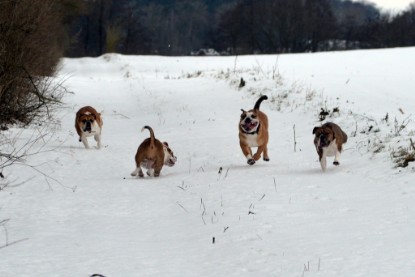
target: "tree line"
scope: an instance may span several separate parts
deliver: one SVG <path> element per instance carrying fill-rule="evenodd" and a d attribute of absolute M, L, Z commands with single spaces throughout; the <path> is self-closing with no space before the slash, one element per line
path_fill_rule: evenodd
<path fill-rule="evenodd" d="M 49 113 L 51 107 L 59 101 L 62 90 L 47 77 L 53 75 L 61 57 L 99 56 L 105 53 L 175 55 L 204 54 L 200 49 L 213 49 L 221 54 L 288 53 L 325 51 L 343 49 L 379 48 L 415 45 L 415 2 L 402 12 L 395 14 L 381 11 L 371 2 L 354 2 L 347 0 L 142 0 L 0 0 L 0 124 L 17 122 L 26 123 Z"/>
<path fill-rule="evenodd" d="M 109 52 L 133 54 L 188 55 L 204 48 L 212 48 L 222 54 L 283 53 L 327 51 L 341 49 L 350 49 L 379 48 L 415 45 L 415 2 L 404 11 L 397 14 L 381 11 L 371 2 L 353 2 L 349 0 L 156 0 L 149 1 L 141 0 L 94 0 L 88 1 L 74 0 L 80 12 L 72 16 L 66 27 L 69 39 L 65 54 L 72 57 L 87 56 L 97 56 Z"/>

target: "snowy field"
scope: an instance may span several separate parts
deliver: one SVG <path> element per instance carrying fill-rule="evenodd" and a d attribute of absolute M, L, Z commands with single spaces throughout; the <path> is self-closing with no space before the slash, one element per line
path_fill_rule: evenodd
<path fill-rule="evenodd" d="M 405 168 L 397 168 L 392 156 L 403 149 L 410 153 L 410 138 L 415 139 L 415 86 L 414 82 L 415 48 L 309 54 L 224 57 L 170 57 L 105 55 L 98 58 L 64 59 L 59 75 L 71 93 L 64 98 L 64 108 L 56 114 L 57 121 L 24 130 L 12 129 L 2 134 L 17 150 L 29 139 L 44 135 L 30 146 L 29 153 L 39 153 L 3 170 L 5 178 L 0 181 L 0 277 L 86 277 L 96 273 L 107 277 L 144 276 L 185 276 L 366 277 L 415 276 L 415 201 L 414 162 Z M 260 161 L 249 167 L 239 147 L 238 124 L 241 108 L 250 110 L 261 93 L 270 97 L 260 105 L 270 121 L 269 162 Z M 157 138 L 168 142 L 178 159 L 174 167 L 164 167 L 159 178 L 137 178 L 129 176 L 135 167 L 134 156 L 138 146 L 149 134 L 140 130 L 144 125 L 152 126 Z M 312 128 L 322 124 L 318 117 L 322 109 L 328 113 L 324 122 L 331 121 L 340 125 L 349 137 L 337 168 L 329 157 L 327 172 L 321 171 L 313 141 Z M 74 131 L 75 112 L 84 105 L 94 106 L 103 116 L 102 150 L 84 148 Z M 239 89 L 241 77 L 247 83 Z"/>

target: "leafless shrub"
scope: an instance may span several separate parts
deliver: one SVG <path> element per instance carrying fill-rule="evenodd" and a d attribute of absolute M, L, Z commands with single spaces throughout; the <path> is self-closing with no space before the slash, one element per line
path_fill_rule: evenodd
<path fill-rule="evenodd" d="M 62 30 L 61 17 L 58 1 L 50 0 L 9 0 L 0 2 L 0 125 L 18 123 L 29 124 L 41 114 L 47 113 L 50 106 L 59 103 L 61 95 L 60 85 L 53 84 L 52 78 L 63 52 L 61 37 Z"/>
<path fill-rule="evenodd" d="M 398 149 L 391 152 L 391 155 L 393 160 L 396 165 L 396 167 L 402 167 L 404 168 L 408 166 L 410 162 L 414 162 L 415 160 L 415 151 L 410 149 L 410 148 L 399 147 Z"/>
<path fill-rule="evenodd" d="M 319 114 L 319 119 L 320 121 L 324 121 L 326 118 L 330 113 L 327 109 L 321 108 L 321 110 Z"/>
<path fill-rule="evenodd" d="M 52 190 L 51 183 L 55 183 L 65 188 L 75 191 L 77 187 L 68 187 L 64 185 L 57 179 L 43 170 L 44 166 L 55 161 L 51 160 L 44 160 L 40 163 L 34 164 L 29 161 L 32 156 L 53 152 L 58 152 L 61 146 L 64 141 L 58 140 L 55 131 L 59 126 L 58 122 L 51 121 L 31 129 L 16 128 L 9 131 L 0 133 L 0 191 L 11 185 L 16 186 L 26 183 L 28 181 L 24 181 L 21 183 L 16 183 L 16 180 L 11 180 L 7 173 L 5 171 L 6 168 L 13 166 L 22 166 L 30 169 L 44 177 L 45 181 Z M 55 145 L 51 147 L 52 143 Z"/>
<path fill-rule="evenodd" d="M 308 102 L 313 100 L 316 95 L 316 91 L 311 89 L 308 89 L 306 92 L 305 100 Z"/>
<path fill-rule="evenodd" d="M 181 78 L 184 78 L 188 79 L 193 78 L 197 78 L 203 75 L 203 72 L 200 70 L 198 70 L 193 72 L 189 73 L 191 72 L 183 74 L 182 74 Z"/>
<path fill-rule="evenodd" d="M 404 130 L 411 121 L 410 116 L 409 116 L 402 121 L 403 122 L 398 122 L 398 121 L 395 117 L 394 124 L 394 128 L 395 136 L 400 136 L 402 131 Z"/>
<path fill-rule="evenodd" d="M 275 95 L 272 95 L 270 101 L 271 103 L 275 104 L 275 107 L 277 111 L 281 111 L 283 107 L 282 107 L 284 102 L 285 103 L 289 101 L 287 99 L 289 95 L 289 91 L 282 91 L 282 92 Z"/>

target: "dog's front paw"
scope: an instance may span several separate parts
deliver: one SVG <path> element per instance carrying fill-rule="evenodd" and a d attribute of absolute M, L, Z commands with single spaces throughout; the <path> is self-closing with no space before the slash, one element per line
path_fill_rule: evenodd
<path fill-rule="evenodd" d="M 255 160 L 253 159 L 248 159 L 247 162 L 250 166 L 251 165 L 255 164 Z"/>
<path fill-rule="evenodd" d="M 335 161 L 334 160 L 333 165 L 339 166 L 341 164 L 337 161 Z"/>
<path fill-rule="evenodd" d="M 263 160 L 267 162 L 270 161 L 269 157 L 264 157 Z"/>

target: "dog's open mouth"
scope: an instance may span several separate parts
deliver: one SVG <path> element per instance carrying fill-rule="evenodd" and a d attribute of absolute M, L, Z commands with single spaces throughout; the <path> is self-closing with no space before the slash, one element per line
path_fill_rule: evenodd
<path fill-rule="evenodd" d="M 318 147 L 321 151 L 323 148 L 330 146 L 329 145 L 329 143 L 327 142 L 321 142 L 320 140 Z"/>
<path fill-rule="evenodd" d="M 248 132 L 252 132 L 258 125 L 258 122 L 256 121 L 252 121 L 250 122 L 245 122 L 241 125 L 244 131 Z"/>
<path fill-rule="evenodd" d="M 84 128 L 83 132 L 84 131 L 86 133 L 95 133 L 95 131 L 94 131 L 90 128 Z"/>

